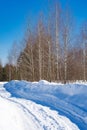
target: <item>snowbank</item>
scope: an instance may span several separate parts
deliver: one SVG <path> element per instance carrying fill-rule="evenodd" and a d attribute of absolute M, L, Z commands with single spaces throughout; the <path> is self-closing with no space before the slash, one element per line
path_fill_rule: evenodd
<path fill-rule="evenodd" d="M 68 84 L 64 85 L 62 84 L 52 83 L 42 80 L 38 82 L 34 82 L 20 81 L 11 81 L 3 86 L 7 89 L 5 90 L 9 91 L 15 98 L 15 96 L 23 98 L 23 97 L 28 99 L 28 97 L 29 99 L 31 94 L 40 95 L 40 94 L 43 95 L 45 94 L 57 97 L 60 99 L 65 100 L 65 101 L 73 103 L 80 107 L 85 108 L 87 110 L 87 84 L 78 84 L 80 83 Z"/>
<path fill-rule="evenodd" d="M 15 96 L 16 97 L 11 97 L 10 90 L 9 92 L 4 88 L 2 83 L 0 86 L 0 130 L 79 130 L 78 127 L 67 118 L 64 116 L 59 115 L 57 111 L 51 110 L 50 109 L 50 108 L 40 105 L 37 104 L 29 100 L 23 99 L 24 98 L 19 98 Z M 16 92 L 17 90 L 21 91 L 21 89 L 18 89 L 20 85 L 15 87 L 15 82 L 15 81 L 12 81 L 11 84 L 13 83 L 14 85 L 13 87 L 16 88 Z M 16 83 L 17 83 L 23 85 L 27 83 L 23 81 L 23 84 L 22 82 L 18 83 L 18 81 L 16 81 Z M 28 85 L 30 84 L 26 84 Z"/>
<path fill-rule="evenodd" d="M 64 85 L 60 83 L 61 84 L 47 82 L 47 81 L 42 80 L 38 82 L 34 82 L 18 81 L 12 81 L 4 85 L 5 89 L 11 93 L 12 97 L 24 98 L 25 99 L 31 100 L 42 105 L 47 106 L 54 110 L 58 111 L 61 115 L 67 116 L 71 121 L 78 125 L 79 128 L 83 130 L 87 130 L 87 84 L 80 83 L 68 84 Z"/>

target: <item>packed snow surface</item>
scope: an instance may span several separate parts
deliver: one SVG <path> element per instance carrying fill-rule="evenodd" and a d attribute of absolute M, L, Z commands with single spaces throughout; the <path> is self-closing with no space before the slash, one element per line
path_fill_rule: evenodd
<path fill-rule="evenodd" d="M 0 130 L 80 130 L 87 130 L 87 84 L 79 83 L 70 84 L 70 83 L 65 85 L 56 83 L 50 83 L 46 81 L 42 80 L 38 82 L 17 81 L 11 81 L 7 83 L 1 83 L 0 86 Z"/>

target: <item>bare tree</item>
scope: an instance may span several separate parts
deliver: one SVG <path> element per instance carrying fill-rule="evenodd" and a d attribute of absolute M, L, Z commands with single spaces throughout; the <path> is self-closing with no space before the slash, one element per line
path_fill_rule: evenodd
<path fill-rule="evenodd" d="M 17 60 L 19 56 L 17 43 L 15 42 L 14 42 L 11 49 L 9 50 L 8 57 L 9 71 L 9 80 L 13 79 L 12 78 L 12 71 L 14 71 L 15 79 L 17 79 Z M 15 70 L 12 70 L 12 66 L 13 66 Z"/>
<path fill-rule="evenodd" d="M 82 30 L 82 44 L 83 48 L 82 46 L 83 50 L 83 80 L 86 81 L 86 57 L 87 53 L 86 55 L 87 42 L 87 23 L 86 21 L 83 25 Z"/>
<path fill-rule="evenodd" d="M 55 10 L 56 18 L 55 16 L 56 20 L 55 18 L 56 22 L 55 23 L 56 35 L 55 40 L 56 38 L 55 42 L 56 40 L 56 70 L 57 68 L 56 74 L 56 78 L 58 82 L 59 80 L 59 74 L 60 68 L 59 63 L 60 65 L 59 61 L 60 63 L 59 59 L 60 61 L 60 46 L 59 41 L 60 43 L 59 38 L 59 32 L 60 32 L 59 28 L 60 24 L 60 20 L 61 14 L 60 7 L 59 3 L 56 3 Z"/>
<path fill-rule="evenodd" d="M 47 31 L 47 36 L 48 34 L 47 38 L 48 50 L 48 70 L 47 68 L 48 72 L 48 76 L 47 76 L 49 81 L 53 80 L 52 79 L 52 75 L 51 77 L 52 73 L 51 60 L 52 49 L 50 48 L 52 48 L 51 43 L 52 45 L 51 40 L 51 18 L 52 20 L 51 12 L 50 1 L 48 0 L 48 18 Z"/>
<path fill-rule="evenodd" d="M 42 26 L 42 15 L 40 15 L 40 20 L 38 24 L 38 45 L 39 59 L 39 78 L 41 81 L 42 77 L 42 49 L 41 40 Z"/>
<path fill-rule="evenodd" d="M 28 55 L 29 59 L 30 58 L 30 69 L 32 70 L 30 70 L 31 72 L 31 80 L 34 81 L 34 64 L 33 51 L 33 41 L 34 37 L 31 31 L 31 24 L 29 22 L 27 29 L 27 43 L 28 47 L 27 45 L 28 49 L 29 51 L 30 49 L 30 56 L 31 57 L 29 57 L 29 54 Z"/>
<path fill-rule="evenodd" d="M 3 69 L 1 59 L 0 60 L 0 82 L 2 79 Z"/>
<path fill-rule="evenodd" d="M 12 78 L 12 71 L 11 73 L 12 69 L 11 71 L 12 59 L 12 51 L 9 51 L 8 55 L 8 59 L 9 69 L 9 82 Z"/>
<path fill-rule="evenodd" d="M 67 73 L 68 69 L 67 71 L 68 65 L 67 67 L 68 59 L 68 51 L 71 40 L 72 28 L 73 24 L 72 23 L 72 18 L 69 10 L 67 8 L 65 12 L 64 12 L 62 25 L 63 27 L 63 31 L 62 29 L 63 33 L 63 37 L 64 51 L 64 81 L 66 84 L 67 78 Z"/>

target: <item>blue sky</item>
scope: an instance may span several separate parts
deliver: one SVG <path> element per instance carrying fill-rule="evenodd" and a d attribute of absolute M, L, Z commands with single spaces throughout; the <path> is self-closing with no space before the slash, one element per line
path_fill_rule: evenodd
<path fill-rule="evenodd" d="M 35 21 L 35 18 L 41 10 L 45 12 L 46 12 L 48 4 L 47 6 L 48 1 L 47 3 L 48 0 L 0 0 L 0 58 L 4 64 L 6 61 L 6 60 L 8 52 L 12 45 L 14 41 L 20 42 L 22 40 L 26 23 L 28 17 L 31 16 L 32 16 L 33 21 Z M 69 5 L 76 20 L 79 25 L 83 20 L 87 19 L 87 0 L 68 0 L 69 4 Z M 65 4 L 67 0 L 60 0 L 61 3 L 64 9 Z"/>

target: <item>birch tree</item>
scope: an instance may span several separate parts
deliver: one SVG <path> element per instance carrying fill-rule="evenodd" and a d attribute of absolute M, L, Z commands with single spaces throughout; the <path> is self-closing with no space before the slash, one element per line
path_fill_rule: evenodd
<path fill-rule="evenodd" d="M 39 22 L 38 25 L 38 50 L 39 54 L 38 52 L 39 56 L 39 60 L 38 58 L 39 62 L 39 78 L 41 81 L 42 77 L 42 51 L 41 40 L 42 26 L 42 17 L 40 16 L 41 17 Z"/>
<path fill-rule="evenodd" d="M 51 42 L 51 27 L 52 29 L 51 24 L 51 20 L 52 18 L 51 13 L 50 0 L 48 0 L 48 17 L 47 28 L 47 32 L 48 36 L 47 37 L 48 51 L 48 70 L 47 68 L 48 72 L 48 80 L 51 81 L 52 79 L 52 75 L 51 77 L 52 73 L 52 69 L 51 62 L 52 56 L 51 58 L 52 51 L 51 47 L 52 49 Z"/>
<path fill-rule="evenodd" d="M 87 42 L 87 23 L 84 23 L 84 24 L 82 28 L 82 44 L 83 48 L 82 46 L 83 50 L 83 80 L 86 81 L 86 57 L 87 53 L 86 55 Z"/>
<path fill-rule="evenodd" d="M 56 34 L 55 32 L 56 35 L 55 40 L 56 38 L 55 42 L 56 40 L 56 70 L 57 68 L 56 74 L 56 78 L 58 82 L 60 78 L 59 77 L 60 65 L 59 67 L 60 62 L 59 64 L 60 60 L 60 46 L 59 41 L 60 43 L 59 38 L 59 30 L 60 32 L 59 28 L 60 24 L 60 19 L 61 15 L 60 12 L 61 14 L 60 9 L 59 3 L 56 3 L 55 10 L 56 15 L 55 20 L 56 20 L 55 24 Z"/>
<path fill-rule="evenodd" d="M 2 81 L 3 69 L 1 59 L 0 62 L 0 81 Z"/>
<path fill-rule="evenodd" d="M 14 42 L 10 50 L 9 49 L 8 57 L 9 71 L 9 80 L 11 80 L 13 75 L 14 75 L 15 79 L 17 79 L 17 60 L 19 56 L 19 54 L 18 49 L 19 51 L 18 46 L 16 42 Z M 16 70 L 11 69 L 14 68 Z M 12 68 L 12 66 L 13 66 L 13 67 Z M 15 74 L 13 74 L 13 73 L 14 73 Z"/>
<path fill-rule="evenodd" d="M 63 25 L 63 30 L 61 31 L 63 31 L 62 35 L 63 33 L 63 38 L 64 52 L 64 82 L 65 84 L 68 79 L 67 78 L 67 73 L 68 69 L 67 71 L 68 67 L 67 64 L 68 66 L 67 62 L 68 64 L 68 50 L 70 46 L 71 39 L 72 29 L 73 24 L 72 23 L 72 18 L 70 13 L 68 9 L 66 9 L 63 16 L 62 27 Z"/>
<path fill-rule="evenodd" d="M 28 55 L 28 56 L 30 59 L 30 66 L 29 64 L 30 68 L 31 76 L 31 80 L 34 81 L 34 64 L 33 51 L 33 41 L 34 37 L 32 33 L 31 28 L 30 26 L 32 25 L 28 24 L 27 31 L 27 49 L 29 50 Z M 26 51 L 25 52 L 26 54 Z"/>

